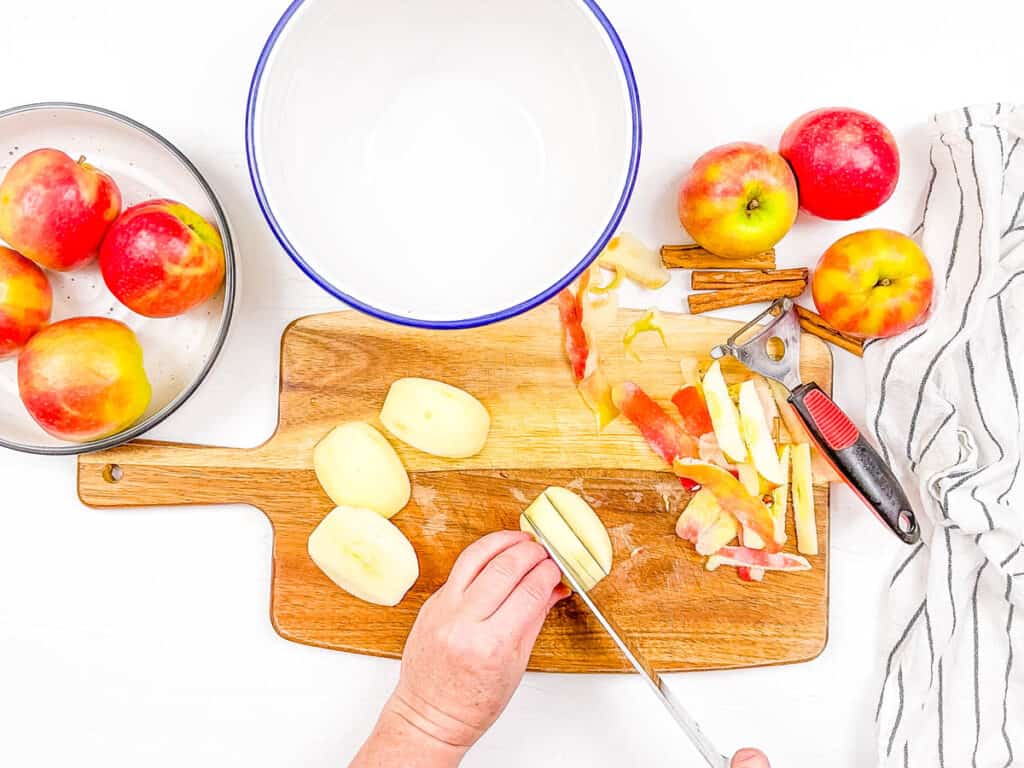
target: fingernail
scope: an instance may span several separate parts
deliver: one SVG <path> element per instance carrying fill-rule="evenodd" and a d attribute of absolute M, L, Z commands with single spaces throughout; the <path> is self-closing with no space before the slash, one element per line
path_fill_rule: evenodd
<path fill-rule="evenodd" d="M 761 768 L 766 765 L 762 753 L 758 750 L 750 748 L 745 748 L 740 750 L 735 754 L 731 763 L 731 768 Z"/>

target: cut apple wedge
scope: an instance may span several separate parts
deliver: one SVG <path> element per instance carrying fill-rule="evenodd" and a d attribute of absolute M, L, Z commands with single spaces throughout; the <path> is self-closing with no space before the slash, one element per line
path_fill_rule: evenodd
<path fill-rule="evenodd" d="M 772 436 L 772 423 L 765 412 L 754 381 L 748 380 L 742 383 L 739 394 L 739 407 L 741 430 L 753 464 L 757 472 L 773 485 L 781 485 L 787 481 L 780 465 L 776 446 Z"/>
<path fill-rule="evenodd" d="M 409 500 L 411 491 L 409 477 L 397 453 L 385 437 L 374 427 L 363 422 L 347 422 L 336 427 L 315 446 L 313 453 L 314 470 L 321 487 L 336 505 L 369 508 L 388 519 L 405 507 Z"/>
<path fill-rule="evenodd" d="M 735 464 L 731 463 L 725 456 L 718 444 L 717 438 L 712 431 L 701 436 L 698 442 L 698 457 L 703 461 L 719 466 L 738 477 L 738 470 Z"/>
<path fill-rule="evenodd" d="M 768 509 L 760 500 L 749 493 L 738 479 L 722 468 L 706 462 L 684 458 L 674 460 L 673 467 L 676 474 L 694 481 L 712 492 L 722 509 L 733 516 L 742 525 L 748 528 L 764 540 L 766 551 L 777 552 L 781 545 L 774 540 L 774 522 Z"/>
<path fill-rule="evenodd" d="M 785 445 L 779 449 L 780 464 L 787 479 L 785 483 L 773 489 L 771 493 L 772 497 L 771 511 L 775 525 L 775 539 L 784 545 L 787 537 L 786 530 L 786 522 L 788 501 L 789 479 L 791 460 L 791 446 Z"/>
<path fill-rule="evenodd" d="M 718 361 L 714 361 L 703 377 L 702 384 L 703 393 L 719 445 L 729 460 L 735 462 L 745 461 L 747 457 L 747 449 L 741 433 L 738 411 L 730 395 Z"/>
<path fill-rule="evenodd" d="M 788 553 L 773 553 L 741 547 L 726 546 L 710 557 L 705 566 L 707 570 L 712 571 L 723 565 L 727 565 L 739 568 L 759 568 L 764 570 L 783 571 L 792 572 L 810 570 L 811 566 L 806 558 Z"/>
<path fill-rule="evenodd" d="M 650 249 L 631 233 L 621 233 L 611 239 L 598 257 L 597 262 L 598 266 L 608 269 L 614 269 L 645 288 L 655 289 L 663 286 L 669 281 L 670 273 L 664 266 L 658 253 Z"/>
<path fill-rule="evenodd" d="M 713 494 L 707 489 L 701 489 L 690 500 L 677 522 L 676 532 L 679 537 L 694 544 L 697 552 L 702 555 L 710 555 L 735 539 L 739 532 L 739 525 L 733 517 L 722 510 Z"/>
<path fill-rule="evenodd" d="M 418 559 L 410 542 L 394 524 L 374 511 L 365 508 L 340 506 L 329 513 L 314 530 L 308 540 L 308 553 L 315 564 L 338 586 L 355 597 L 370 603 L 385 606 L 396 606 L 419 577 Z"/>
<path fill-rule="evenodd" d="M 573 575 L 582 587 L 588 591 L 611 572 L 613 554 L 610 538 L 602 522 L 586 501 L 568 489 L 559 487 L 549 487 L 533 501 L 520 517 L 520 529 L 535 536 L 536 532 L 530 520 L 540 529 L 549 544 L 572 570 Z"/>
<path fill-rule="evenodd" d="M 753 464 L 745 462 L 737 465 L 738 478 L 743 487 L 753 498 L 761 499 L 761 481 L 757 470 Z M 744 525 L 741 538 L 743 545 L 753 549 L 763 549 L 765 545 L 764 540 L 755 532 Z"/>
<path fill-rule="evenodd" d="M 800 443 L 792 446 L 791 451 L 792 473 L 792 489 L 794 517 L 798 551 L 803 554 L 818 555 L 817 525 L 815 517 L 810 450 L 810 444 Z"/>
<path fill-rule="evenodd" d="M 392 383 L 386 396 L 380 415 L 381 422 L 397 438 L 409 445 L 431 455 L 448 458 L 463 458 L 476 455 L 483 449 L 490 427 L 490 414 L 478 399 L 463 390 L 440 381 L 413 377 L 400 379 Z"/>

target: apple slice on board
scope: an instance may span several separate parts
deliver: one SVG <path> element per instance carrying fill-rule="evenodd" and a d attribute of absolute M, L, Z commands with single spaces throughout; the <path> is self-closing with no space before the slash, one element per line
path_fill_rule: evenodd
<path fill-rule="evenodd" d="M 549 487 L 536 498 L 520 517 L 520 529 L 536 537 L 536 532 L 530 520 L 541 530 L 546 540 L 572 570 L 579 584 L 588 592 L 611 571 L 613 554 L 611 542 L 606 529 L 598 516 L 586 501 L 568 489 L 560 487 Z"/>
<path fill-rule="evenodd" d="M 739 408 L 741 428 L 752 462 L 758 473 L 774 486 L 783 485 L 787 481 L 780 465 L 776 446 L 771 433 L 771 425 L 765 412 L 754 381 L 749 379 L 741 384 L 739 395 Z"/>
<path fill-rule="evenodd" d="M 760 478 L 754 465 L 748 462 L 737 464 L 738 479 L 749 494 L 756 499 L 761 499 Z M 763 549 L 765 545 L 763 539 L 755 532 L 744 525 L 741 538 L 744 546 L 754 549 Z"/>
<path fill-rule="evenodd" d="M 792 446 L 792 488 L 794 515 L 798 551 L 803 554 L 818 555 L 817 530 L 814 507 L 810 450 L 810 444 L 802 443 Z"/>
<path fill-rule="evenodd" d="M 744 462 L 747 457 L 747 449 L 741 433 L 738 411 L 730 395 L 718 361 L 715 361 L 707 370 L 702 381 L 703 392 L 719 445 L 728 459 L 734 462 Z"/>
<path fill-rule="evenodd" d="M 309 537 L 307 547 L 311 559 L 335 584 L 356 598 L 378 605 L 396 606 L 419 577 L 418 559 L 412 545 L 395 525 L 375 511 L 357 507 L 337 507 L 322 520 Z"/>
<path fill-rule="evenodd" d="M 363 422 L 354 421 L 340 424 L 318 442 L 313 451 L 314 470 L 321 487 L 336 505 L 369 508 L 388 519 L 406 506 L 410 498 L 411 488 L 408 475 L 396 451 L 382 434 L 372 426 Z"/>
<path fill-rule="evenodd" d="M 490 415 L 479 400 L 463 390 L 440 381 L 411 377 L 397 380 L 390 386 L 380 413 L 380 419 L 389 432 L 406 444 L 431 455 L 449 458 L 473 457 L 483 449 L 490 427 Z"/>
<path fill-rule="evenodd" d="M 788 503 L 789 477 L 791 462 L 791 446 L 785 444 L 779 450 L 780 463 L 787 478 L 786 482 L 772 490 L 772 514 L 775 524 L 775 540 L 784 544 L 787 538 L 786 529 L 786 515 Z"/>

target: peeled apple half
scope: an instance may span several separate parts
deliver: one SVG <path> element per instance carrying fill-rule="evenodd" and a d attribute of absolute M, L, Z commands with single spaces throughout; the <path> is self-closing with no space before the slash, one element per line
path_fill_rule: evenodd
<path fill-rule="evenodd" d="M 355 597 L 370 603 L 385 606 L 396 606 L 419 577 L 418 559 L 410 542 L 394 524 L 374 511 L 365 508 L 340 506 L 336 508 L 323 519 L 308 539 L 308 553 L 316 565 L 338 586 Z"/>
<path fill-rule="evenodd" d="M 574 576 L 585 591 L 589 591 L 610 572 L 612 565 L 612 546 L 608 533 L 600 519 L 586 501 L 570 490 L 560 487 L 549 487 L 533 501 L 520 517 L 520 529 L 535 536 L 536 532 L 527 517 L 542 531 L 546 540 L 572 570 Z"/>
<path fill-rule="evenodd" d="M 380 414 L 381 422 L 396 437 L 412 447 L 432 455 L 448 458 L 466 458 L 479 453 L 485 444 L 490 425 L 489 413 L 479 400 L 463 390 L 442 382 L 423 378 L 404 378 L 396 381 L 390 387 Z"/>
<path fill-rule="evenodd" d="M 315 446 L 313 458 L 314 468 L 319 484 L 336 505 L 369 508 L 388 519 L 407 505 L 411 491 L 409 477 L 397 453 L 385 437 L 372 426 L 363 422 L 347 422 L 336 427 Z"/>

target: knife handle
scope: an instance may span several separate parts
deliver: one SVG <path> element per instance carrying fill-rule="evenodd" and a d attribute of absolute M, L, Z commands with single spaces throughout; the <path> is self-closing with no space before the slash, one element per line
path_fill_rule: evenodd
<path fill-rule="evenodd" d="M 818 448 L 846 483 L 890 530 L 906 544 L 914 544 L 920 539 L 920 530 L 910 502 L 893 472 L 848 416 L 813 382 L 796 387 L 788 398 Z"/>

